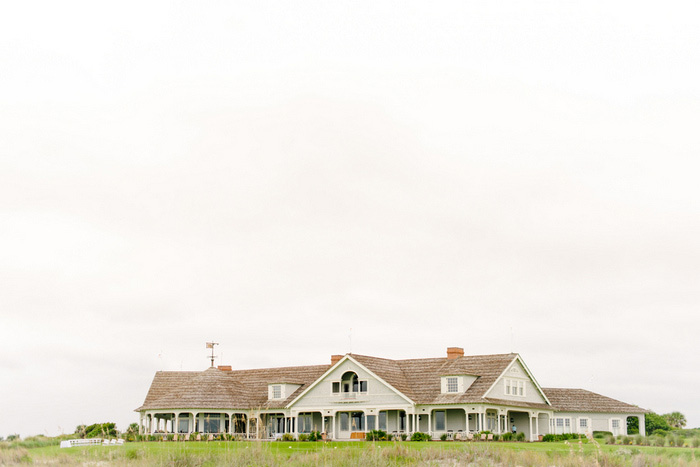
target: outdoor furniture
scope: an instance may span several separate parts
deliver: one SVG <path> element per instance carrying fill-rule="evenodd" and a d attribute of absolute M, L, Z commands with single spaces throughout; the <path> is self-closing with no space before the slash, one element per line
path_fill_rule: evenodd
<path fill-rule="evenodd" d="M 365 432 L 351 432 L 350 440 L 364 440 L 365 438 Z"/>
<path fill-rule="evenodd" d="M 486 441 L 487 437 L 487 435 L 485 434 L 481 434 L 480 441 Z"/>
<path fill-rule="evenodd" d="M 467 434 L 467 439 L 468 441 L 472 441 L 474 440 L 474 436 L 471 432 Z"/>
<path fill-rule="evenodd" d="M 214 436 L 213 434 L 209 434 L 207 438 L 207 441 L 212 441 L 214 440 Z"/>
<path fill-rule="evenodd" d="M 184 435 L 184 441 L 189 441 L 190 439 L 190 434 L 188 433 Z"/>
<path fill-rule="evenodd" d="M 487 439 L 487 441 L 493 441 L 494 439 L 494 438 L 493 434 L 488 434 Z"/>

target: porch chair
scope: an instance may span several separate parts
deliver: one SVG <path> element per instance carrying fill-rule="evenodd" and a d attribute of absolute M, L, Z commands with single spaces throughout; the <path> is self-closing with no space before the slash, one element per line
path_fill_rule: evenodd
<path fill-rule="evenodd" d="M 474 434 L 470 432 L 467 435 L 467 441 L 474 441 Z"/>
<path fill-rule="evenodd" d="M 487 439 L 487 441 L 493 441 L 494 439 L 494 438 L 493 434 L 488 434 Z"/>
<path fill-rule="evenodd" d="M 201 441 L 201 434 L 198 433 L 196 436 L 195 440 L 197 441 Z"/>
<path fill-rule="evenodd" d="M 190 439 L 190 434 L 188 433 L 184 435 L 184 441 L 189 441 Z"/>
<path fill-rule="evenodd" d="M 109 446 L 110 442 L 108 439 L 104 439 L 102 443 L 103 446 Z"/>
<path fill-rule="evenodd" d="M 481 434 L 480 441 L 486 441 L 487 437 L 487 435 L 485 434 Z"/>
<path fill-rule="evenodd" d="M 177 434 L 173 434 L 173 441 L 178 441 L 178 436 Z"/>
<path fill-rule="evenodd" d="M 214 440 L 214 436 L 213 434 L 209 434 L 207 438 L 207 441 L 212 441 Z"/>

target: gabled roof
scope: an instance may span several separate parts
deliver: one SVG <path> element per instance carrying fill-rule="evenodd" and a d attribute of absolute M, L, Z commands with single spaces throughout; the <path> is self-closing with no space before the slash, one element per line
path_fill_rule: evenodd
<path fill-rule="evenodd" d="M 621 413 L 645 413 L 649 412 L 648 410 L 595 393 L 582 389 L 554 388 L 543 388 L 543 389 L 553 406 L 555 410 L 563 412 L 598 412 Z"/>
<path fill-rule="evenodd" d="M 445 357 L 437 358 L 398 360 L 394 360 L 351 354 L 353 358 L 373 372 L 379 375 L 390 384 L 418 404 L 439 404 L 472 403 L 484 402 L 483 397 L 496 380 L 518 355 L 517 354 L 505 354 L 470 356 L 463 356 L 451 359 Z M 473 375 L 478 377 L 463 394 L 441 394 L 441 377 L 445 375 Z M 510 406 L 515 403 L 510 401 Z"/>
<path fill-rule="evenodd" d="M 201 372 L 161 371 L 156 373 L 143 405 L 135 410 L 188 408 L 195 409 L 220 408 L 242 409 L 259 408 L 263 409 L 284 407 L 309 385 L 317 379 L 328 369 L 329 365 L 289 367 L 265 369 L 225 371 L 213 367 Z M 301 386 L 284 400 L 268 400 L 268 384 L 281 381 L 293 381 Z"/>

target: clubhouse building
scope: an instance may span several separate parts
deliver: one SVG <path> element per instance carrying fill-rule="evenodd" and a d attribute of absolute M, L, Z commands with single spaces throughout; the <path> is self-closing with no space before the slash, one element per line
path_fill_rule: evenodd
<path fill-rule="evenodd" d="M 627 418 L 636 417 L 643 436 L 645 409 L 581 389 L 541 388 L 519 354 L 465 356 L 462 348 L 449 347 L 445 357 L 395 360 L 352 354 L 331 356 L 330 364 L 321 365 L 247 370 L 234 370 L 229 366 L 212 367 L 202 371 L 160 371 L 156 373 L 143 405 L 136 410 L 140 415 L 140 428 L 143 433 L 229 433 L 243 438 L 274 439 L 288 433 L 294 436 L 317 431 L 334 440 L 362 439 L 367 431 L 378 429 L 397 435 L 423 431 L 438 440 L 444 433 L 451 438 L 461 438 L 484 431 L 500 434 L 514 431 L 524 433 L 527 440 L 535 441 L 545 434 L 579 433 L 588 434 L 598 430 L 627 435 Z"/>

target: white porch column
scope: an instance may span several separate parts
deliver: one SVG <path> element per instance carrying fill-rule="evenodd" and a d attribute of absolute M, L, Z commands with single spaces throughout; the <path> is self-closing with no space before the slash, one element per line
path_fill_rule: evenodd
<path fill-rule="evenodd" d="M 155 414 L 151 414 L 151 418 L 150 422 L 149 429 L 150 434 L 153 434 L 155 431 L 155 425 L 156 423 Z"/>
<path fill-rule="evenodd" d="M 538 435 L 539 437 L 539 413 L 536 412 L 535 415 L 535 435 L 537 436 L 537 440 L 539 440 Z"/>
<path fill-rule="evenodd" d="M 179 431 L 179 412 L 176 412 L 174 418 L 174 422 L 173 431 L 174 433 L 178 433 Z"/>
<path fill-rule="evenodd" d="M 428 412 L 428 434 L 430 434 L 432 438 L 432 424 L 431 421 L 432 409 Z"/>
<path fill-rule="evenodd" d="M 645 416 L 644 414 L 640 414 L 638 415 L 639 427 L 639 434 L 642 436 L 646 436 L 645 425 Z"/>

